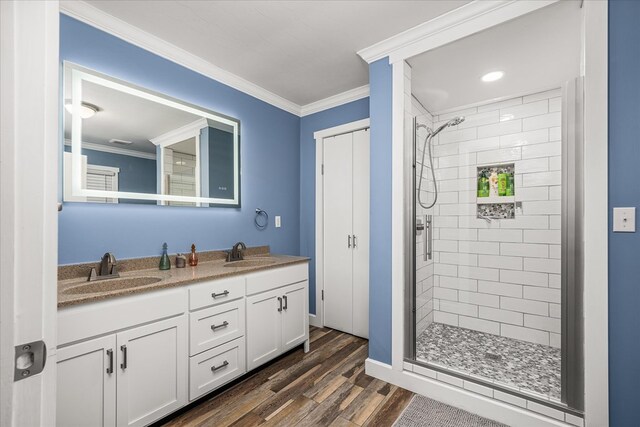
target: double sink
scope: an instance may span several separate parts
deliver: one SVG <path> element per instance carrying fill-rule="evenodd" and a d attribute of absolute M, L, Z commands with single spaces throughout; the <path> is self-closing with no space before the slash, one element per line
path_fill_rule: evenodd
<path fill-rule="evenodd" d="M 90 282 L 84 280 L 75 285 L 69 286 L 61 292 L 66 295 L 81 295 L 105 292 L 121 291 L 130 290 L 154 284 L 159 282 L 168 278 L 166 274 L 161 277 L 153 275 L 149 275 L 149 270 L 139 272 L 146 275 L 123 277 L 99 280 Z M 256 257 L 248 258 L 236 261 L 225 262 L 222 266 L 226 268 L 236 268 L 238 269 L 259 267 L 274 264 L 277 260 L 267 256 L 265 257 Z"/>

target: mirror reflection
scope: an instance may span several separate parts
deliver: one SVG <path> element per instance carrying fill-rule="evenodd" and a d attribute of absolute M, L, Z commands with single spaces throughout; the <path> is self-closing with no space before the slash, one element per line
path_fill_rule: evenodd
<path fill-rule="evenodd" d="M 239 206 L 240 181 L 239 156 L 239 125 L 238 121 L 126 83 L 74 65 L 66 64 L 65 70 L 64 113 L 64 201 L 110 203 L 137 203 L 176 206 Z"/>

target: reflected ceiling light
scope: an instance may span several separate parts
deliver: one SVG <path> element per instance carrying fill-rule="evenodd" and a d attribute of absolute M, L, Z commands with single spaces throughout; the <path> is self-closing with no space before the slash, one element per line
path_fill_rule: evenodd
<path fill-rule="evenodd" d="M 183 166 L 186 165 L 186 162 L 182 160 L 179 160 L 174 163 L 177 165 Z"/>
<path fill-rule="evenodd" d="M 134 142 L 126 140 L 118 139 L 110 139 L 109 142 L 112 143 L 128 145 L 133 143 Z"/>
<path fill-rule="evenodd" d="M 87 103 L 81 102 L 81 110 L 80 115 L 82 119 L 87 119 L 92 117 L 100 110 L 97 106 Z M 73 112 L 73 105 L 71 101 L 67 101 L 65 104 L 65 108 L 71 115 Z"/>
<path fill-rule="evenodd" d="M 501 122 L 511 120 L 515 118 L 514 114 L 504 114 L 500 116 L 500 120 Z"/>
<path fill-rule="evenodd" d="M 494 71 L 486 74 L 482 76 L 481 80 L 484 82 L 492 82 L 496 81 L 500 79 L 506 74 L 502 71 Z"/>

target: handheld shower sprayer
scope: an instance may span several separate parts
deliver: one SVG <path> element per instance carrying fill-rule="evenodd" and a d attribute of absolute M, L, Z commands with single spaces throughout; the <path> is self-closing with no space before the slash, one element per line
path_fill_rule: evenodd
<path fill-rule="evenodd" d="M 462 116 L 458 116 L 453 118 L 440 126 L 434 131 L 425 125 L 420 124 L 416 124 L 414 131 L 417 137 L 417 131 L 419 128 L 423 128 L 427 130 L 427 135 L 424 141 L 422 152 L 422 158 L 418 183 L 418 202 L 423 208 L 427 209 L 431 208 L 436 204 L 438 196 L 438 188 L 433 165 L 433 161 L 431 143 L 433 138 L 443 130 L 448 127 L 452 126 L 456 126 L 465 121 L 466 118 Z M 422 202 L 422 195 L 421 191 L 423 176 L 425 153 L 428 148 L 430 166 L 434 188 L 434 201 L 428 205 Z"/>

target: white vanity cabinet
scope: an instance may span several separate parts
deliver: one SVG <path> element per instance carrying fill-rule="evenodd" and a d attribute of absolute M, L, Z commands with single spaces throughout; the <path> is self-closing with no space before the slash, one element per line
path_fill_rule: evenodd
<path fill-rule="evenodd" d="M 184 350 L 187 342 L 187 319 L 183 315 L 59 349 L 57 397 L 57 426 L 144 426 L 172 412 L 187 403 L 187 355 Z"/>
<path fill-rule="evenodd" d="M 308 277 L 307 264 L 287 267 L 280 271 L 270 270 L 247 276 L 247 369 L 251 370 L 274 358 L 288 350 L 308 340 Z"/>
<path fill-rule="evenodd" d="M 56 426 L 81 426 L 112 427 L 116 425 L 116 370 L 115 366 L 116 338 L 114 334 L 59 349 L 57 355 L 57 401 Z"/>
<path fill-rule="evenodd" d="M 179 317 L 156 322 L 128 330 L 117 334 L 117 414 L 117 426 L 144 426 L 178 409 L 187 403 L 187 355 L 185 351 L 187 342 L 187 319 L 184 315 Z"/>
<path fill-rule="evenodd" d="M 308 267 L 306 262 L 257 272 L 166 289 L 63 308 L 58 311 L 58 334 L 57 427 L 90 426 L 123 427 L 148 425 L 302 343 L 308 352 Z"/>

